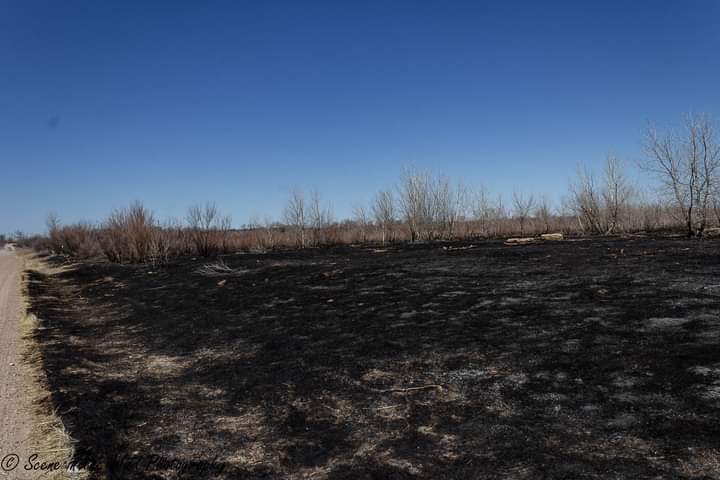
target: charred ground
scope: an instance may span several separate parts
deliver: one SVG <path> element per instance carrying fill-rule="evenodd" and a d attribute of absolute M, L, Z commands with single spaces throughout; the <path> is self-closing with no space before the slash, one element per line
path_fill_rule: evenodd
<path fill-rule="evenodd" d="M 211 277 L 197 272 L 208 261 L 183 259 L 162 268 L 84 263 L 51 275 L 29 271 L 32 310 L 42 321 L 38 332 L 54 402 L 76 444 L 78 459 L 90 461 L 94 478 L 202 478 L 196 472 L 156 467 L 122 458 L 198 461 L 217 459 L 225 469 L 219 478 L 328 478 L 332 479 L 485 478 L 717 478 L 720 463 L 720 245 L 717 241 L 637 237 L 584 239 L 509 248 L 500 242 L 382 247 L 354 247 L 226 256 L 223 261 L 234 271 Z"/>

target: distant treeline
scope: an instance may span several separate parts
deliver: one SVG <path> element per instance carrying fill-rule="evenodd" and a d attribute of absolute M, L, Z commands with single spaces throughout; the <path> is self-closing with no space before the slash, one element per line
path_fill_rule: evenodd
<path fill-rule="evenodd" d="M 378 192 L 369 204 L 355 206 L 352 218 L 338 221 L 329 207 L 322 204 L 318 191 L 308 195 L 298 190 L 292 191 L 280 221 L 253 221 L 242 230 L 232 229 L 230 217 L 222 214 L 213 203 L 190 207 L 184 220 L 159 221 L 140 201 L 113 212 L 103 221 L 98 223 L 82 222 L 63 226 L 56 215 L 48 215 L 46 235 L 25 238 L 20 231 L 11 236 L 14 241 L 42 250 L 83 259 L 102 256 L 113 262 L 162 264 L 173 257 L 188 255 L 211 257 L 235 251 L 346 244 L 493 238 L 520 235 L 529 236 L 552 232 L 574 235 L 649 232 L 660 230 L 680 230 L 691 236 L 702 236 L 708 228 L 720 225 L 720 151 L 712 122 L 705 115 L 686 116 L 683 129 L 660 132 L 650 127 L 645 137 L 646 161 L 640 166 L 657 180 L 659 187 L 651 192 L 630 184 L 620 160 L 608 157 L 602 173 L 581 168 L 560 205 L 551 205 L 546 197 L 516 191 L 507 202 L 502 196 L 491 196 L 484 187 L 472 188 L 445 176 L 413 168 L 406 169 L 397 185 Z"/>

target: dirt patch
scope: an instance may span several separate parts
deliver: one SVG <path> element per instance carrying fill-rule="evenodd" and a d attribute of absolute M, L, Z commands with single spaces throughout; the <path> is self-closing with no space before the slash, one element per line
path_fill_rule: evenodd
<path fill-rule="evenodd" d="M 84 264 L 59 274 L 31 273 L 32 308 L 42 323 L 38 333 L 54 401 L 77 445 L 76 456 L 90 462 L 94 478 L 199 478 L 198 473 L 176 465 L 204 466 L 206 461 L 222 468 L 205 478 L 385 478 L 715 478 L 720 444 L 720 410 L 715 373 L 720 360 L 717 338 L 720 290 L 704 287 L 717 284 L 720 262 L 718 242 L 638 237 L 540 243 L 509 249 L 500 242 L 386 247 L 381 254 L 370 248 L 345 248 L 227 256 L 223 265 L 241 275 L 207 276 L 201 260 L 179 260 L 158 271 L 139 266 Z"/>

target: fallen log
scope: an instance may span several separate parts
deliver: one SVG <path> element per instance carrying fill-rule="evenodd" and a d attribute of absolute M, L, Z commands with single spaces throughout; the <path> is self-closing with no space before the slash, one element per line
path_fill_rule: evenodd
<path fill-rule="evenodd" d="M 504 243 L 505 245 L 510 246 L 524 245 L 531 244 L 536 242 L 536 239 L 532 237 L 526 237 L 524 238 L 511 238 L 507 239 Z"/>
<path fill-rule="evenodd" d="M 540 238 L 544 241 L 559 241 L 564 239 L 564 235 L 561 233 L 551 233 L 549 234 L 544 234 L 540 235 Z"/>

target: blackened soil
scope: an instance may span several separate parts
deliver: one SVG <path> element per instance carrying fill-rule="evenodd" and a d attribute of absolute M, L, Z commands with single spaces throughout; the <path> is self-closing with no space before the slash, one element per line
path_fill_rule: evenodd
<path fill-rule="evenodd" d="M 575 240 L 510 248 L 499 243 L 340 248 L 224 257 L 234 272 L 216 277 L 197 272 L 209 261 L 186 259 L 160 269 L 87 263 L 50 276 L 30 271 L 32 307 L 44 327 L 38 333 L 55 404 L 76 444 L 77 458 L 89 462 L 93 478 L 327 478 L 331 479 L 550 478 L 720 478 L 720 242 L 634 237 Z"/>

